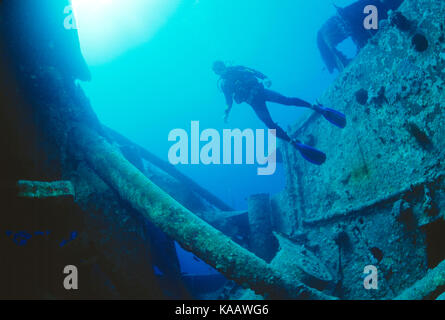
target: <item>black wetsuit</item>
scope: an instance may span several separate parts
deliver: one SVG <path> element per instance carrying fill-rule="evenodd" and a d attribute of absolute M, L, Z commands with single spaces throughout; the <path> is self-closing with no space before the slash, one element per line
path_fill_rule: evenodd
<path fill-rule="evenodd" d="M 229 67 L 221 78 L 222 81 L 221 88 L 225 96 L 227 105 L 231 107 L 234 101 L 239 104 L 245 102 L 252 106 L 253 109 L 261 121 L 270 129 L 275 129 L 278 138 L 287 141 L 291 141 L 291 139 L 285 131 L 277 124 L 272 119 L 267 107 L 266 102 L 274 102 L 284 105 L 302 107 L 312 107 L 311 104 L 298 98 L 289 98 L 271 90 L 266 89 L 257 79 L 265 80 L 267 77 L 259 72 L 249 68 L 238 66 L 240 67 Z"/>

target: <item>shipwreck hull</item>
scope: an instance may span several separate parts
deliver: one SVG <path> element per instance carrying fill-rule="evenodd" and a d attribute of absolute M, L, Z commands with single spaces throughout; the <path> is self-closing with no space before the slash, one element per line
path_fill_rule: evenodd
<path fill-rule="evenodd" d="M 89 71 L 81 55 L 76 31 L 63 29 L 63 9 L 69 1 L 40 1 L 37 8 L 33 1 L 2 1 L 0 5 L 0 55 L 1 147 L 2 151 L 0 176 L 1 198 L 4 205 L 1 229 L 0 247 L 4 253 L 0 266 L 0 298 L 191 298 L 190 294 L 182 282 L 173 240 L 140 215 L 94 172 L 84 159 L 83 151 L 72 146 L 72 129 L 79 125 L 87 126 L 115 143 L 134 165 L 142 164 L 141 170 L 168 190 L 176 186 L 175 196 L 196 212 L 204 214 L 218 210 L 231 210 L 219 200 L 171 168 L 164 168 L 154 155 L 145 156 L 133 151 L 134 146 L 115 137 L 100 124 L 81 88 L 73 81 L 78 78 L 89 79 Z M 47 199 L 20 197 L 16 185 L 19 180 L 32 181 L 69 181 L 75 190 L 71 196 L 59 196 L 54 194 Z M 82 290 L 69 292 L 63 288 L 63 268 L 68 265 L 76 265 L 82 277 L 81 284 Z M 31 22 L 37 21 L 42 35 L 32 28 L 27 28 L 16 21 Z M 62 241 L 68 239 L 73 231 L 77 237 L 62 247 Z M 154 266 L 165 275 L 161 278 L 155 275 Z"/>
<path fill-rule="evenodd" d="M 444 91 L 445 51 L 444 32 L 445 4 L 441 1 L 415 1 L 405 0 L 399 11 L 412 22 L 412 31 L 404 31 L 389 23 L 364 47 L 356 58 L 339 76 L 320 100 L 324 105 L 346 112 L 349 122 L 346 129 L 340 131 L 318 115 L 310 115 L 291 129 L 295 137 L 319 149 L 327 151 L 328 161 L 320 168 L 309 165 L 288 145 L 281 146 L 286 167 L 287 181 L 286 190 L 273 198 L 275 228 L 313 250 L 337 276 L 338 284 L 335 295 L 349 299 L 387 299 L 393 297 L 425 275 L 428 269 L 435 267 L 445 258 L 444 190 L 443 167 L 445 140 Z M 365 290 L 363 284 L 363 272 L 366 265 L 375 265 L 379 271 L 379 290 Z M 428 46 L 426 50 L 419 50 L 415 43 L 419 36 L 427 38 Z M 440 291 L 428 297 L 433 299 Z"/>

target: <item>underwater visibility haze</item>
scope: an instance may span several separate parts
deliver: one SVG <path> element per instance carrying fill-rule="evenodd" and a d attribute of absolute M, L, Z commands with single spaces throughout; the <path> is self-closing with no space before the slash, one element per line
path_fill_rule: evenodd
<path fill-rule="evenodd" d="M 223 96 L 217 85 L 218 78 L 211 69 L 213 62 L 221 59 L 235 65 L 242 64 L 257 68 L 273 79 L 273 88 L 313 102 L 327 87 L 333 78 L 325 68 L 314 39 L 323 22 L 335 13 L 335 7 L 322 0 L 307 2 L 287 0 L 278 5 L 272 1 L 103 1 L 93 4 L 88 1 L 77 0 L 72 3 L 77 19 L 81 49 L 90 68 L 94 81 L 83 84 L 95 110 L 103 123 L 115 129 L 166 160 L 169 149 L 173 143 L 167 140 L 170 130 L 182 128 L 190 132 L 190 122 L 198 120 L 202 129 L 213 128 L 221 132 L 225 128 L 256 129 L 267 128 L 247 105 L 235 106 L 229 124 L 224 124 L 223 117 L 225 105 Z M 237 210 L 246 209 L 249 195 L 257 193 L 276 193 L 284 187 L 285 178 L 282 166 L 278 165 L 277 172 L 270 176 L 258 176 L 256 167 L 251 165 L 207 166 L 202 164 L 178 167 L 186 174 Z M 297 121 L 303 111 L 299 108 L 275 105 L 270 110 L 276 120 L 285 128 Z M 345 42 L 345 51 L 354 55 L 355 45 Z M 192 270 L 185 264 L 185 269 L 196 273 L 197 266 L 193 264 Z M 353 1 L 343 1 L 338 5 L 347 5 Z"/>
<path fill-rule="evenodd" d="M 170 130 L 182 128 L 190 132 L 191 121 L 199 121 L 201 129 L 213 128 L 222 132 L 222 128 L 259 129 L 266 128 L 248 105 L 235 106 L 226 126 L 223 120 L 225 100 L 217 86 L 218 77 L 211 71 L 214 60 L 222 60 L 234 65 L 245 65 L 263 72 L 273 81 L 273 89 L 289 96 L 294 96 L 314 102 L 328 86 L 334 77 L 325 68 L 316 43 L 317 32 L 326 20 L 336 12 L 335 7 L 322 0 L 308 2 L 296 1 L 284 1 L 278 5 L 272 1 L 134 1 L 135 5 L 124 1 L 100 1 L 90 9 L 89 3 L 73 7 L 77 15 L 81 47 L 94 80 L 82 85 L 101 121 L 167 160 L 168 151 L 173 143 L 167 140 Z M 247 209 L 247 196 L 253 193 L 277 192 L 283 188 L 285 179 L 281 165 L 276 174 L 266 177 L 258 177 L 255 165 L 216 166 L 194 165 L 177 167 L 182 171 L 237 209 Z M 305 109 L 271 104 L 270 110 L 275 120 L 284 128 L 296 122 Z M 346 52 L 353 54 L 355 49 L 353 45 L 346 43 Z M 347 5 L 352 1 L 339 1 L 337 5 Z"/>

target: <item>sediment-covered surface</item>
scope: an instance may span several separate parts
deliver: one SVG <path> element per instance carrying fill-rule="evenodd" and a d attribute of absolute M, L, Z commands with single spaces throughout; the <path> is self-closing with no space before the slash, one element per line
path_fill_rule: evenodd
<path fill-rule="evenodd" d="M 444 109 L 445 99 L 445 2 L 430 0 L 406 0 L 399 10 L 410 22 L 409 30 L 399 23 L 399 18 L 391 18 L 337 79 L 320 100 L 325 105 L 347 113 L 349 123 L 346 129 L 340 130 L 315 114 L 293 128 L 294 135 L 307 143 L 327 152 L 328 160 L 321 168 L 306 163 L 290 146 L 282 145 L 288 178 L 286 190 L 274 198 L 275 227 L 311 249 L 338 275 L 338 285 L 335 295 L 346 298 L 390 298 L 409 286 L 445 258 L 443 209 L 445 203 L 443 175 L 444 171 L 445 123 Z M 364 290 L 363 285 L 363 270 L 366 265 L 376 265 L 380 271 L 379 290 Z"/>

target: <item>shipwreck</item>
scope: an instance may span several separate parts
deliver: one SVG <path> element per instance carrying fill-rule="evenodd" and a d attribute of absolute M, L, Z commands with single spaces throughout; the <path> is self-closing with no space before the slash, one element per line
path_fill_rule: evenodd
<path fill-rule="evenodd" d="M 320 117 L 312 114 L 292 127 L 293 134 L 306 143 L 331 152 L 325 165 L 320 168 L 304 162 L 291 147 L 281 143 L 280 148 L 286 170 L 287 186 L 279 195 L 252 195 L 247 212 L 237 212 L 179 172 L 174 167 L 100 123 L 77 81 L 91 78 L 81 53 L 76 31 L 63 29 L 63 8 L 67 3 L 61 0 L 59 9 L 49 0 L 33 1 L 0 1 L 0 18 L 1 184 L 2 217 L 0 245 L 3 255 L 0 264 L 0 298 L 137 298 L 152 299 L 175 298 L 199 298 L 180 271 L 174 241 L 220 272 L 227 280 L 218 287 L 220 298 L 249 299 L 436 299 L 445 291 L 444 144 L 445 2 L 433 0 L 405 0 L 398 10 L 388 14 L 388 23 L 364 45 L 357 57 L 349 63 L 320 100 L 323 104 L 334 105 L 347 114 L 352 124 L 341 132 L 322 125 Z M 76 265 L 83 276 L 82 290 L 66 291 L 61 285 L 65 265 Z M 371 264 L 379 270 L 379 290 L 366 290 L 363 286 L 363 269 Z M 46 33 L 24 26 L 18 21 L 27 21 Z"/>

